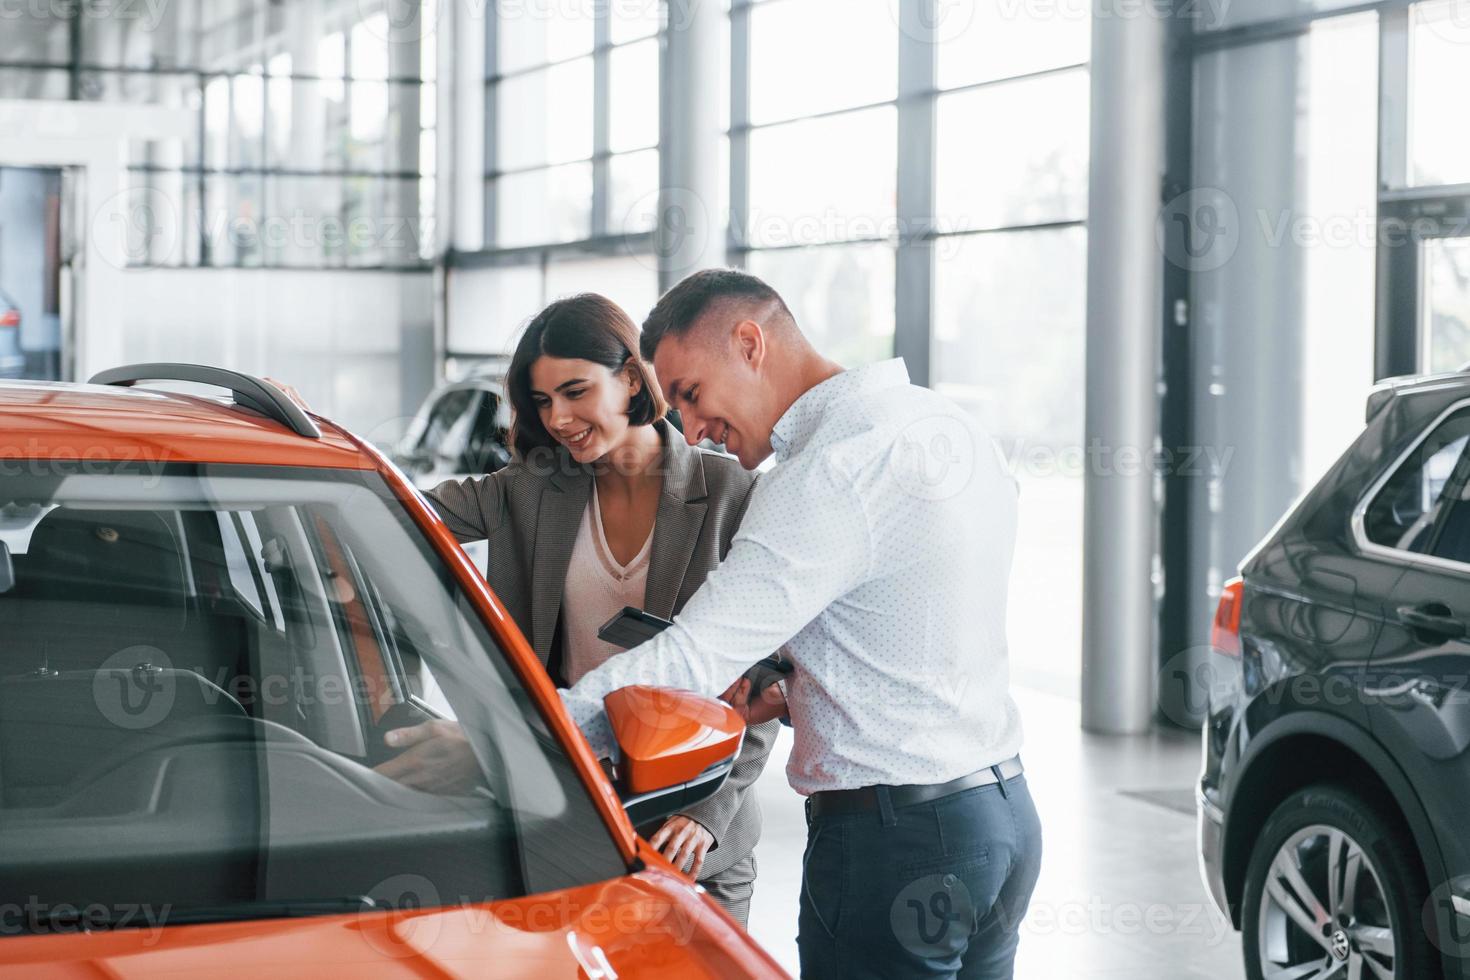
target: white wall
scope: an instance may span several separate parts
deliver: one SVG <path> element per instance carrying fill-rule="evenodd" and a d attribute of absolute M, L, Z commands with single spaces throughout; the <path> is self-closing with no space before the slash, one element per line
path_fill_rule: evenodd
<path fill-rule="evenodd" d="M 432 275 L 428 272 L 252 270 L 248 269 L 132 269 L 122 275 L 117 301 L 122 328 L 118 363 L 173 361 L 204 363 L 274 378 L 293 385 L 319 411 L 379 444 L 395 439 L 433 383 Z"/>

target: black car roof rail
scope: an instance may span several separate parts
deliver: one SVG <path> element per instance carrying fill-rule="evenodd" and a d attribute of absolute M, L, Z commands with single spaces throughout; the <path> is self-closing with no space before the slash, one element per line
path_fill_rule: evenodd
<path fill-rule="evenodd" d="M 264 415 L 286 426 L 299 436 L 315 439 L 321 438 L 321 432 L 317 425 L 298 405 L 275 386 L 247 374 L 210 366 L 179 363 L 145 363 L 117 367 L 99 372 L 90 379 L 89 384 L 128 387 L 143 381 L 177 381 L 226 388 L 232 392 L 235 403 Z"/>

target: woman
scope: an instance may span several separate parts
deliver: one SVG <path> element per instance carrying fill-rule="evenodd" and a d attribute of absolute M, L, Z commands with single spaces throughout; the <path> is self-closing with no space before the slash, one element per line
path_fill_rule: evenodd
<path fill-rule="evenodd" d="M 598 628 L 626 605 L 669 619 L 676 614 L 727 552 L 754 480 L 733 458 L 689 446 L 665 419 L 667 407 L 650 367 L 638 357 L 638 330 L 623 310 L 601 295 L 583 294 L 552 303 L 529 323 L 512 358 L 506 383 L 513 410 L 514 462 L 489 476 L 442 484 L 427 495 L 460 541 L 488 539 L 488 581 L 558 685 L 567 687 L 621 649 L 597 639 Z M 730 777 L 713 797 L 668 819 L 650 839 L 676 866 L 685 867 L 738 921 L 746 922 L 755 874 L 753 850 L 761 826 L 757 800 L 750 787 L 763 768 L 775 738 L 776 722 L 751 728 Z M 395 747 L 432 739 L 434 723 L 396 734 Z M 416 765 L 404 753 L 402 769 Z"/>

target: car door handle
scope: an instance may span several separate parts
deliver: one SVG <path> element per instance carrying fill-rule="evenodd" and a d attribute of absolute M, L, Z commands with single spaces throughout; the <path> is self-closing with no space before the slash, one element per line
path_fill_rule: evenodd
<path fill-rule="evenodd" d="M 1418 631 L 1449 639 L 1456 639 L 1464 637 L 1466 633 L 1465 624 L 1452 616 L 1448 607 L 1441 603 L 1429 603 L 1417 606 L 1401 606 L 1396 609 L 1400 622 Z"/>

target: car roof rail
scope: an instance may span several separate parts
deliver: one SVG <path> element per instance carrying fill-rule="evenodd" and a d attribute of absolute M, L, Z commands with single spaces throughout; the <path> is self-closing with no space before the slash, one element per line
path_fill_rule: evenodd
<path fill-rule="evenodd" d="M 117 367 L 99 372 L 89 380 L 89 384 L 128 387 L 144 381 L 177 381 L 225 388 L 231 391 L 235 403 L 264 415 L 284 425 L 300 436 L 315 439 L 322 438 L 320 429 L 298 404 L 273 385 L 247 374 L 210 366 L 179 363 L 143 363 Z"/>

